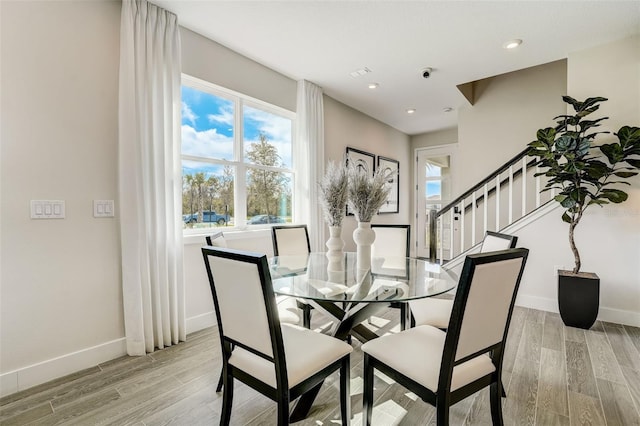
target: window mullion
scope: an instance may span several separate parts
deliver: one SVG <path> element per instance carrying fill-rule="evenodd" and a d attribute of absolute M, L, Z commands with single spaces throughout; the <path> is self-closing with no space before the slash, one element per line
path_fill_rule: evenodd
<path fill-rule="evenodd" d="M 236 98 L 234 105 L 234 158 L 238 165 L 235 178 L 237 183 L 234 187 L 235 196 L 234 201 L 237 221 L 234 225 L 241 227 L 246 225 L 247 216 L 246 167 L 244 163 L 244 142 L 243 115 L 242 113 L 243 107 L 241 98 Z"/>

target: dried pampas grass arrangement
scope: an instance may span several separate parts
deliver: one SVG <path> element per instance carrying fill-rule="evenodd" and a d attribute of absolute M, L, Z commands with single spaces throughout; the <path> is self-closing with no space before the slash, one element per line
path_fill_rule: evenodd
<path fill-rule="evenodd" d="M 348 177 L 346 167 L 329 160 L 326 171 L 324 176 L 319 184 L 320 194 L 320 201 L 325 220 L 329 226 L 341 226 L 345 211 L 348 195 L 347 184 L 348 186 Z"/>
<path fill-rule="evenodd" d="M 370 222 L 372 218 L 378 211 L 385 202 L 391 189 L 387 182 L 391 176 L 397 173 L 397 171 L 386 172 L 382 169 L 378 169 L 372 177 L 354 167 L 351 160 L 347 169 L 348 179 L 348 203 L 350 207 L 354 212 L 356 219 L 360 222 Z"/>

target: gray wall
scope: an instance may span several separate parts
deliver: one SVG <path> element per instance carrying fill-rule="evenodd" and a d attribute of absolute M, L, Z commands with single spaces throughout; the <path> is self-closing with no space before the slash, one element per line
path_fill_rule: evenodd
<path fill-rule="evenodd" d="M 383 214 L 374 216 L 372 223 L 387 223 L 406 224 L 410 222 L 412 208 L 410 202 L 409 190 L 412 184 L 411 171 L 411 165 L 412 155 L 410 151 L 409 136 L 329 97 L 324 95 L 325 129 L 325 161 L 333 160 L 339 162 L 343 160 L 347 146 L 400 161 L 400 193 L 399 214 Z M 345 250 L 354 251 L 355 247 L 352 235 L 357 226 L 354 216 L 347 216 L 343 222 L 342 237 L 345 243 Z"/>

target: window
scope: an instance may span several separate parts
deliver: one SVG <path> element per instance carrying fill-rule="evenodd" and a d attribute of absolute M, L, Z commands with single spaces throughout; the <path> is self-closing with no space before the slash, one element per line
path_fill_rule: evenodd
<path fill-rule="evenodd" d="M 201 228 L 235 226 L 251 226 L 291 222 L 295 176 L 292 158 L 293 147 L 294 113 L 276 107 L 187 76 L 183 76 L 182 95 L 182 202 L 184 228 Z"/>

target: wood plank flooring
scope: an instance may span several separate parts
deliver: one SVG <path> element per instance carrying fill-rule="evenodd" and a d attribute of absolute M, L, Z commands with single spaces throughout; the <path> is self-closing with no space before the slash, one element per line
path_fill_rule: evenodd
<path fill-rule="evenodd" d="M 640 328 L 598 322 L 588 331 L 565 327 L 557 314 L 516 307 L 514 312 L 504 360 L 503 382 L 507 390 L 507 397 L 503 402 L 504 421 L 508 425 L 575 425 L 640 426 Z M 215 424 L 219 422 L 222 395 L 214 392 L 220 369 L 219 342 L 216 329 L 212 328 L 188 335 L 188 342 L 142 357 L 123 357 L 7 397 L 0 400 L 0 425 L 8 425 L 196 425 Z M 434 409 L 382 374 L 376 374 L 373 425 L 435 425 Z M 235 385 L 232 425 L 275 425 L 276 405 L 239 382 Z M 338 403 L 339 386 L 337 373 L 326 381 L 308 418 L 298 425 L 331 425 L 341 420 Z M 451 425 L 490 425 L 489 396 L 486 389 L 454 405 L 451 410 Z M 354 339 L 351 375 L 353 425 L 361 424 L 362 392 L 362 354 L 359 343 Z M 389 309 L 367 325 L 380 334 L 398 332 L 398 309 Z M 315 312 L 313 327 L 322 328 L 329 321 Z"/>

